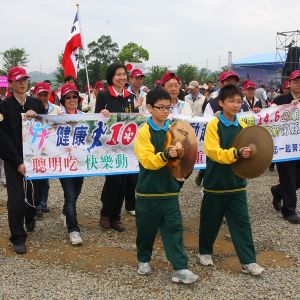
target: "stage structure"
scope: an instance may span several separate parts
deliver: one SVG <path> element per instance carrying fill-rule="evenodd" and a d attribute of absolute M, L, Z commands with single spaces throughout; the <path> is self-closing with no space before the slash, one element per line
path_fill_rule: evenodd
<path fill-rule="evenodd" d="M 276 39 L 276 53 L 275 62 L 278 64 L 282 64 L 284 65 L 281 73 L 277 80 L 284 82 L 289 76 L 291 72 L 297 69 L 300 69 L 300 30 L 294 30 L 296 31 L 277 32 Z"/>

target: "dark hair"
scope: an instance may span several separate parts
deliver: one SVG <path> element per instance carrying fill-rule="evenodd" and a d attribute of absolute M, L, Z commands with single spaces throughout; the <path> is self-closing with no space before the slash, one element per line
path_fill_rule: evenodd
<path fill-rule="evenodd" d="M 243 95 L 239 87 L 238 87 L 234 85 L 227 85 L 223 87 L 222 87 L 219 94 L 218 99 L 219 100 L 224 101 L 225 99 L 234 97 L 236 95 L 242 96 L 240 97 L 243 98 Z"/>
<path fill-rule="evenodd" d="M 171 98 L 169 94 L 165 89 L 161 88 L 156 88 L 147 93 L 146 98 L 146 104 L 153 105 L 159 100 L 170 100 L 171 102 Z"/>
<path fill-rule="evenodd" d="M 70 75 L 69 75 L 64 78 L 64 82 L 65 84 L 68 80 L 69 81 L 73 80 L 76 85 L 76 81 L 74 77 Z"/>
<path fill-rule="evenodd" d="M 109 65 L 106 72 L 106 78 L 108 85 L 112 85 L 112 83 L 113 77 L 114 77 L 117 70 L 117 69 L 122 68 L 127 72 L 125 65 L 124 65 L 120 63 L 114 63 L 110 65 Z"/>
<path fill-rule="evenodd" d="M 44 83 L 48 83 L 50 86 L 52 84 L 50 80 L 44 80 Z"/>

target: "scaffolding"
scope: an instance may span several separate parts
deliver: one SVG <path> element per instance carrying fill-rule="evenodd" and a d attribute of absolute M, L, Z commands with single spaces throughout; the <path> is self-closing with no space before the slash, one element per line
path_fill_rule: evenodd
<path fill-rule="evenodd" d="M 295 69 L 299 68 L 300 46 L 300 30 L 294 30 L 296 31 L 277 32 L 276 39 L 276 47 L 275 66 L 282 65 L 285 67 L 282 69 L 276 69 L 275 72 L 276 76 L 276 80 L 283 82 L 289 77 L 289 73 Z M 289 51 L 290 49 L 294 50 L 295 55 L 288 57 Z"/>

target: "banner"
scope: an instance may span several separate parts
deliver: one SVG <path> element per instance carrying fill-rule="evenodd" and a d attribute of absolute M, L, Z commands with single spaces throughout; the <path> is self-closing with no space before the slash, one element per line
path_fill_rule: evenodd
<path fill-rule="evenodd" d="M 23 149 L 24 161 L 29 179 L 81 176 L 89 176 L 134 173 L 138 172 L 138 162 L 133 151 L 134 140 L 140 126 L 147 120 L 148 116 L 140 114 L 113 114 L 108 118 L 104 118 L 102 114 L 75 114 L 73 115 L 39 115 L 39 119 L 26 120 L 23 114 Z M 240 113 L 238 117 L 243 119 L 247 124 L 264 126 L 270 133 L 274 140 L 274 162 L 296 159 L 300 159 L 299 106 L 283 105 L 273 108 L 264 109 L 258 115 L 251 112 Z M 205 168 L 206 159 L 203 150 L 203 143 L 206 125 L 211 118 L 197 117 L 189 118 L 182 116 L 173 116 L 173 118 L 183 119 L 189 122 L 194 129 L 199 143 L 197 159 L 195 169 Z"/>

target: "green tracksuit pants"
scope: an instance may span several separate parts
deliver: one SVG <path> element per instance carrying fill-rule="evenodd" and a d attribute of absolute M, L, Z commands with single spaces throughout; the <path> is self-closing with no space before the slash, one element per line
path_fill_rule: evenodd
<path fill-rule="evenodd" d="M 138 198 L 136 200 L 136 214 L 137 236 L 136 240 L 137 248 L 137 256 L 139 262 L 150 262 L 154 243 L 157 232 L 159 229 L 167 258 L 172 265 L 174 270 L 188 269 L 188 258 L 184 250 L 183 241 L 183 232 L 182 221 L 178 198 L 177 198 L 166 199 L 148 198 L 150 199 Z"/>
<path fill-rule="evenodd" d="M 248 209 L 246 192 L 233 193 L 222 195 L 219 194 L 207 193 L 205 191 L 200 212 L 199 246 L 199 250 L 200 254 L 213 254 L 213 246 L 219 231 L 224 216 L 225 216 L 236 252 L 242 265 L 256 262 L 256 258 Z"/>

